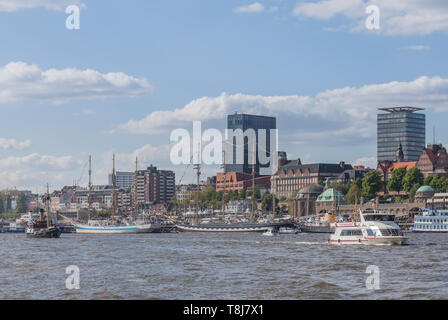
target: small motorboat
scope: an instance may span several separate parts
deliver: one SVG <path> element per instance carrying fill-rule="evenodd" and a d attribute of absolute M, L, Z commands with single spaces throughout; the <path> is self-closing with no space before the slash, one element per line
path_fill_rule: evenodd
<path fill-rule="evenodd" d="M 278 231 L 276 230 L 273 229 L 275 228 L 270 228 L 265 232 L 261 234 L 264 236 L 276 236 L 278 235 Z"/>

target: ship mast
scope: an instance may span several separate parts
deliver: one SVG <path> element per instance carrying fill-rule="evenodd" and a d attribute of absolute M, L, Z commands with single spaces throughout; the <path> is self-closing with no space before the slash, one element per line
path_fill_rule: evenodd
<path fill-rule="evenodd" d="M 254 147 L 253 156 L 255 157 L 254 160 L 254 164 L 252 164 L 252 201 L 251 220 L 253 221 L 255 217 L 255 170 L 256 162 L 255 145 Z"/>
<path fill-rule="evenodd" d="M 113 163 L 112 180 L 112 218 L 114 218 L 114 215 L 116 211 L 116 205 L 115 188 L 115 174 L 116 176 L 115 167 L 115 153 L 113 153 Z"/>
<path fill-rule="evenodd" d="M 92 186 L 92 177 L 91 160 L 91 156 L 89 156 L 89 177 L 88 194 L 88 222 L 91 218 L 92 208 L 91 194 Z"/>
<path fill-rule="evenodd" d="M 47 183 L 47 191 L 45 199 L 46 199 L 46 203 L 47 223 L 47 228 L 50 228 L 51 224 L 50 217 L 50 197 L 49 190 L 49 186 Z"/>
<path fill-rule="evenodd" d="M 138 213 L 138 206 L 139 208 L 138 201 L 138 192 L 137 194 L 138 188 L 138 158 L 136 155 L 136 165 L 135 172 L 134 191 L 134 211 L 135 219 L 137 219 Z"/>
<path fill-rule="evenodd" d="M 223 186 L 222 203 L 222 221 L 226 220 L 225 219 L 225 204 L 226 186 L 226 170 L 225 165 L 226 167 L 225 151 L 223 151 L 223 166 L 222 164 L 223 172 L 224 182 Z"/>
<path fill-rule="evenodd" d="M 197 172 L 197 183 L 196 202 L 196 217 L 195 215 L 196 224 L 199 224 L 199 204 L 200 186 L 200 173 L 201 175 L 200 168 L 200 144 L 199 142 L 198 155 L 198 162 L 195 166 L 194 164 L 194 168 Z"/>
<path fill-rule="evenodd" d="M 276 204 L 276 200 L 274 190 L 272 190 L 273 204 L 273 219 L 275 219 L 276 215 L 276 207 L 275 209 Z"/>

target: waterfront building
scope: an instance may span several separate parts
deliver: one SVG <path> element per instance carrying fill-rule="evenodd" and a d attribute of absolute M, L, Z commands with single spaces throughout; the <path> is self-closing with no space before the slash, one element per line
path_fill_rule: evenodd
<path fill-rule="evenodd" d="M 448 177 L 448 156 L 446 148 L 441 144 L 430 144 L 425 148 L 423 149 L 419 157 L 416 165 L 421 171 L 425 177 L 437 175 Z"/>
<path fill-rule="evenodd" d="M 115 175 L 115 186 L 118 187 L 126 188 L 131 188 L 134 186 L 135 182 L 135 172 L 123 172 L 117 171 Z M 112 174 L 109 174 L 109 185 L 113 184 L 112 178 Z"/>
<path fill-rule="evenodd" d="M 298 217 L 312 215 L 316 212 L 315 206 L 316 200 L 321 193 L 323 192 L 324 188 L 321 184 L 311 184 L 307 186 L 300 189 L 293 198 L 288 201 L 289 212 L 292 217 Z"/>
<path fill-rule="evenodd" d="M 156 166 L 151 165 L 144 170 L 137 170 L 137 198 L 140 206 L 147 209 L 151 204 L 162 203 L 168 203 L 172 201 L 175 195 L 175 175 L 174 171 L 168 170 L 158 170 Z"/>
<path fill-rule="evenodd" d="M 340 205 L 345 205 L 347 201 L 344 195 L 339 191 L 333 188 L 329 188 L 317 197 L 316 202 L 316 213 L 330 212 L 338 214 L 340 210 L 338 210 Z"/>
<path fill-rule="evenodd" d="M 271 186 L 271 176 L 264 176 L 253 178 L 251 174 L 235 172 L 228 172 L 224 173 L 222 172 L 218 172 L 216 182 L 216 191 L 240 191 L 244 189 L 249 190 L 252 186 L 254 180 L 255 187 L 259 189 L 261 194 L 270 190 Z"/>
<path fill-rule="evenodd" d="M 197 192 L 198 188 L 196 184 L 184 184 L 182 185 L 176 185 L 176 189 L 175 196 L 176 194 L 176 199 L 178 202 L 182 202 L 188 199 L 193 193 Z M 200 190 L 204 190 L 205 186 L 200 186 Z"/>
<path fill-rule="evenodd" d="M 379 110 L 387 112 L 378 114 L 377 119 L 377 160 L 381 162 L 384 161 L 394 161 L 396 158 L 396 151 L 401 143 L 403 155 L 402 161 L 417 161 L 421 153 L 421 151 L 425 146 L 425 114 L 415 112 L 425 109 L 413 107 L 395 107 L 393 108 L 380 108 Z"/>
<path fill-rule="evenodd" d="M 240 129 L 244 132 L 249 129 L 254 129 L 256 136 L 256 148 L 255 146 L 256 158 L 255 171 L 257 175 L 260 174 L 260 168 L 264 168 L 269 167 L 269 164 L 265 165 L 266 164 L 261 165 L 258 157 L 259 149 L 266 152 L 266 157 L 270 157 L 271 136 L 269 131 L 272 129 L 276 129 L 276 118 L 274 117 L 235 113 L 227 116 L 227 129 L 232 130 Z M 237 164 L 237 141 L 234 137 L 230 146 L 225 145 L 223 149 L 231 148 L 233 156 L 232 162 L 225 165 L 225 171 L 250 174 L 252 173 L 252 166 L 249 162 L 249 153 L 253 152 L 252 146 L 248 145 L 248 139 L 244 138 L 244 163 Z M 260 128 L 266 130 L 266 145 L 259 145 L 259 132 Z M 272 151 L 276 153 L 276 150 Z"/>
<path fill-rule="evenodd" d="M 288 161 L 285 154 L 283 154 L 281 158 L 279 156 L 279 169 L 271 178 L 271 190 L 278 198 L 283 197 L 289 198 L 294 196 L 297 191 L 308 185 L 317 184 L 321 181 L 337 179 L 343 172 L 354 169 L 351 165 L 341 162 L 337 164 L 325 163 L 320 163 L 302 164 L 300 159 Z"/>

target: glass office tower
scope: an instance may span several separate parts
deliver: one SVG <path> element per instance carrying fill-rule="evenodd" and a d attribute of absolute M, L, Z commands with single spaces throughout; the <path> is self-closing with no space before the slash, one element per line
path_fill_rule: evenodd
<path fill-rule="evenodd" d="M 256 161 L 256 167 L 255 171 L 257 175 L 260 173 L 260 163 L 258 157 L 258 151 L 259 147 L 258 142 L 258 129 L 266 129 L 266 145 L 260 146 L 261 150 L 265 150 L 267 156 L 270 156 L 270 150 L 271 140 L 270 129 L 276 129 L 276 118 L 274 117 L 262 116 L 246 114 L 236 114 L 227 116 L 227 129 L 233 130 L 240 129 L 244 132 L 248 129 L 253 129 L 257 136 L 256 152 L 257 156 Z M 249 149 L 247 137 L 244 140 L 244 164 L 237 164 L 236 151 L 236 139 L 233 139 L 233 159 L 232 164 L 226 164 L 226 172 L 252 173 L 252 168 L 248 160 Z M 261 167 L 269 167 L 269 163 L 268 165 L 261 165 Z M 249 151 L 253 153 L 253 150 Z"/>
<path fill-rule="evenodd" d="M 425 109 L 413 107 L 395 107 L 393 108 L 382 108 L 378 109 L 388 113 L 377 114 L 377 161 L 395 161 L 397 152 L 401 142 L 404 156 L 404 161 L 417 161 L 425 145 L 425 114 L 415 112 L 420 111 Z"/>

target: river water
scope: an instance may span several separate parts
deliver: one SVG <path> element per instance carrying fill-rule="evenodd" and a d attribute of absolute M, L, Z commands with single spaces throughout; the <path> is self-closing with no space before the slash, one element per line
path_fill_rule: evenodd
<path fill-rule="evenodd" d="M 0 299 L 448 299 L 448 234 L 409 234 L 410 246 L 382 246 L 332 245 L 325 243 L 329 235 L 315 234 L 281 235 L 274 237 L 267 237 L 260 234 L 208 234 L 180 233 L 176 234 L 101 235 L 62 234 L 60 239 L 29 239 L 23 234 L 0 234 Z M 70 290 L 66 288 L 66 268 L 72 264 L 79 268 L 80 289 Z M 366 280 L 373 275 L 366 272 L 368 265 L 377 265 L 379 272 L 376 282 L 380 285 L 377 290 L 367 288 Z"/>

